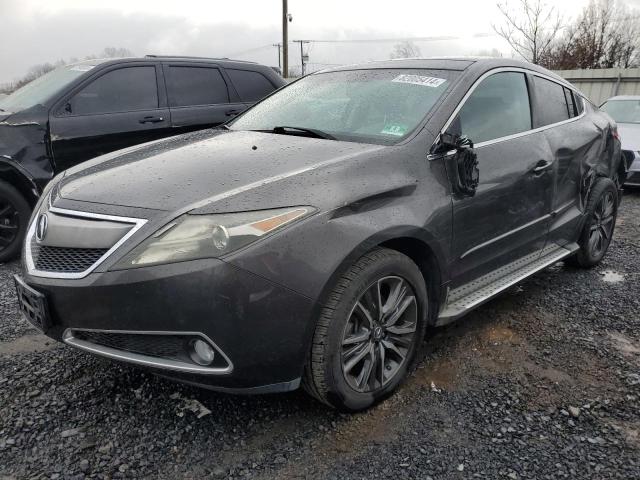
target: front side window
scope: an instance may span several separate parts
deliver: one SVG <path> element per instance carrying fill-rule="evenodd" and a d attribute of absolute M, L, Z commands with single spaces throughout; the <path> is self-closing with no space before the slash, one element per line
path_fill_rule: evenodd
<path fill-rule="evenodd" d="M 373 69 L 319 73 L 308 76 L 282 89 L 249 110 L 230 125 L 233 130 L 246 130 L 271 131 L 276 127 L 293 127 L 318 130 L 329 134 L 338 140 L 380 144 L 395 144 L 408 136 L 423 120 L 460 72 L 454 71 L 415 69 Z"/>
<path fill-rule="evenodd" d="M 569 108 L 565 94 L 564 87 L 557 83 L 538 76 L 534 76 L 534 82 L 540 110 L 540 126 L 544 126 L 560 122 L 569 119 Z"/>
<path fill-rule="evenodd" d="M 167 85 L 168 87 L 169 103 L 171 107 L 177 107 L 207 105 L 224 104 L 229 103 L 229 96 L 227 86 L 221 74 L 219 69 L 210 67 L 195 67 L 169 66 L 168 71 Z"/>
<path fill-rule="evenodd" d="M 65 108 L 65 113 L 73 115 L 79 115 L 113 113 L 155 109 L 158 109 L 158 94 L 156 76 L 156 70 L 154 66 L 144 66 L 139 67 L 128 67 L 110 71 L 93 81 L 72 97 Z"/>
<path fill-rule="evenodd" d="M 633 123 L 640 124 L 640 98 L 636 99 L 622 100 L 611 100 L 602 105 L 601 109 L 611 116 L 617 123 Z"/>
<path fill-rule="evenodd" d="M 452 127 L 456 133 L 466 136 L 475 144 L 497 139 L 532 129 L 530 104 L 525 74 L 518 72 L 503 72 L 491 75 L 482 81 L 465 102 L 454 122 Z"/>

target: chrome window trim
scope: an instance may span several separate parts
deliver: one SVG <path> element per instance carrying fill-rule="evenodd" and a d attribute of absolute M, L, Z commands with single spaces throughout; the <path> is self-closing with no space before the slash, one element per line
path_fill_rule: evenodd
<path fill-rule="evenodd" d="M 84 351 L 104 357 L 137 365 L 187 373 L 217 375 L 230 374 L 234 368 L 233 364 L 227 355 L 206 335 L 200 332 L 160 331 L 111 330 L 102 329 L 68 328 L 64 332 L 62 338 L 64 343 Z M 214 347 L 216 354 L 221 355 L 228 365 L 226 368 L 210 367 L 188 364 L 184 362 L 130 352 L 99 345 L 73 337 L 73 331 L 143 335 L 163 335 L 198 336 Z"/>
<path fill-rule="evenodd" d="M 440 131 L 440 134 L 444 134 L 460 111 L 468 99 L 483 80 L 492 75 L 505 72 L 512 72 L 528 74 L 546 79 L 570 90 L 582 100 L 582 95 L 570 84 L 565 85 L 561 83 L 556 79 L 548 75 L 519 67 L 502 67 L 490 70 L 479 77 L 470 88 L 462 99 L 458 104 Z M 475 144 L 473 148 L 479 148 L 521 137 L 543 131 L 547 129 L 576 121 L 582 118 L 586 115 L 586 109 L 583 101 L 583 106 L 582 113 L 575 117 L 569 119 L 506 136 L 500 137 Z"/>
<path fill-rule="evenodd" d="M 53 272 L 47 272 L 38 270 L 35 266 L 32 255 L 31 244 L 34 237 L 37 222 L 32 221 L 26 236 L 25 247 L 25 260 L 28 274 L 35 277 L 61 279 L 81 279 L 86 277 L 91 273 L 109 257 L 114 252 L 140 229 L 146 224 L 148 220 L 142 219 L 101 214 L 64 209 L 51 206 L 49 197 L 49 206 L 47 211 L 73 217 L 86 218 L 96 220 L 104 220 L 119 223 L 132 224 L 131 230 L 126 234 L 88 269 L 82 272 L 73 273 Z"/>

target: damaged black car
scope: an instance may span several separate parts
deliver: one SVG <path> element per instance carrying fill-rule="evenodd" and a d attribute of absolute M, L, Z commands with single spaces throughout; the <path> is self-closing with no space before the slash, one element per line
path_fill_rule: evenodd
<path fill-rule="evenodd" d="M 49 336 L 86 352 L 145 368 L 157 374 L 212 389 L 238 393 L 285 392 L 301 387 L 323 403 L 347 411 L 363 410 L 390 395 L 413 368 L 428 328 L 452 322 L 525 278 L 561 260 L 585 268 L 597 265 L 607 252 L 613 233 L 625 174 L 616 123 L 562 78 L 538 66 L 507 59 L 480 60 L 451 58 L 389 61 L 332 69 L 308 75 L 266 98 L 223 128 L 187 134 L 108 154 L 62 173 L 47 188 L 36 208 L 24 243 L 23 272 L 15 281 L 24 316 Z"/>
<path fill-rule="evenodd" d="M 91 158 L 136 144 L 225 123 L 250 105 L 286 83 L 272 68 L 248 62 L 201 58 L 148 56 L 140 58 L 90 60 L 60 67 L 26 85 L 8 96 L 0 98 L 0 263 L 18 255 L 31 211 L 44 187 L 55 174 Z"/>

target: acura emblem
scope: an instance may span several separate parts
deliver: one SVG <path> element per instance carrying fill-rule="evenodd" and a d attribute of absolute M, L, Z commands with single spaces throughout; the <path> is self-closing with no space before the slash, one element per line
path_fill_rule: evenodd
<path fill-rule="evenodd" d="M 48 218 L 45 213 L 41 213 L 37 219 L 36 230 L 36 239 L 38 242 L 42 242 L 47 234 L 48 224 Z"/>

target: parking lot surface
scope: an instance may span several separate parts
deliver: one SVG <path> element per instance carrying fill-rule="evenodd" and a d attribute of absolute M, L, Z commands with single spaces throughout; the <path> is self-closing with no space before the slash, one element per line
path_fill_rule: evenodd
<path fill-rule="evenodd" d="M 221 394 L 181 385 L 59 345 L 40 335 L 17 314 L 12 277 L 20 269 L 17 263 L 0 266 L 0 480 L 31 478 L 186 478 L 459 479 L 640 478 L 640 191 L 625 194 L 611 251 L 600 266 L 591 270 L 579 270 L 558 264 L 530 278 L 453 325 L 430 332 L 419 367 L 396 395 L 364 414 L 344 415 L 327 409 L 300 392 L 282 395 L 246 397 Z"/>

